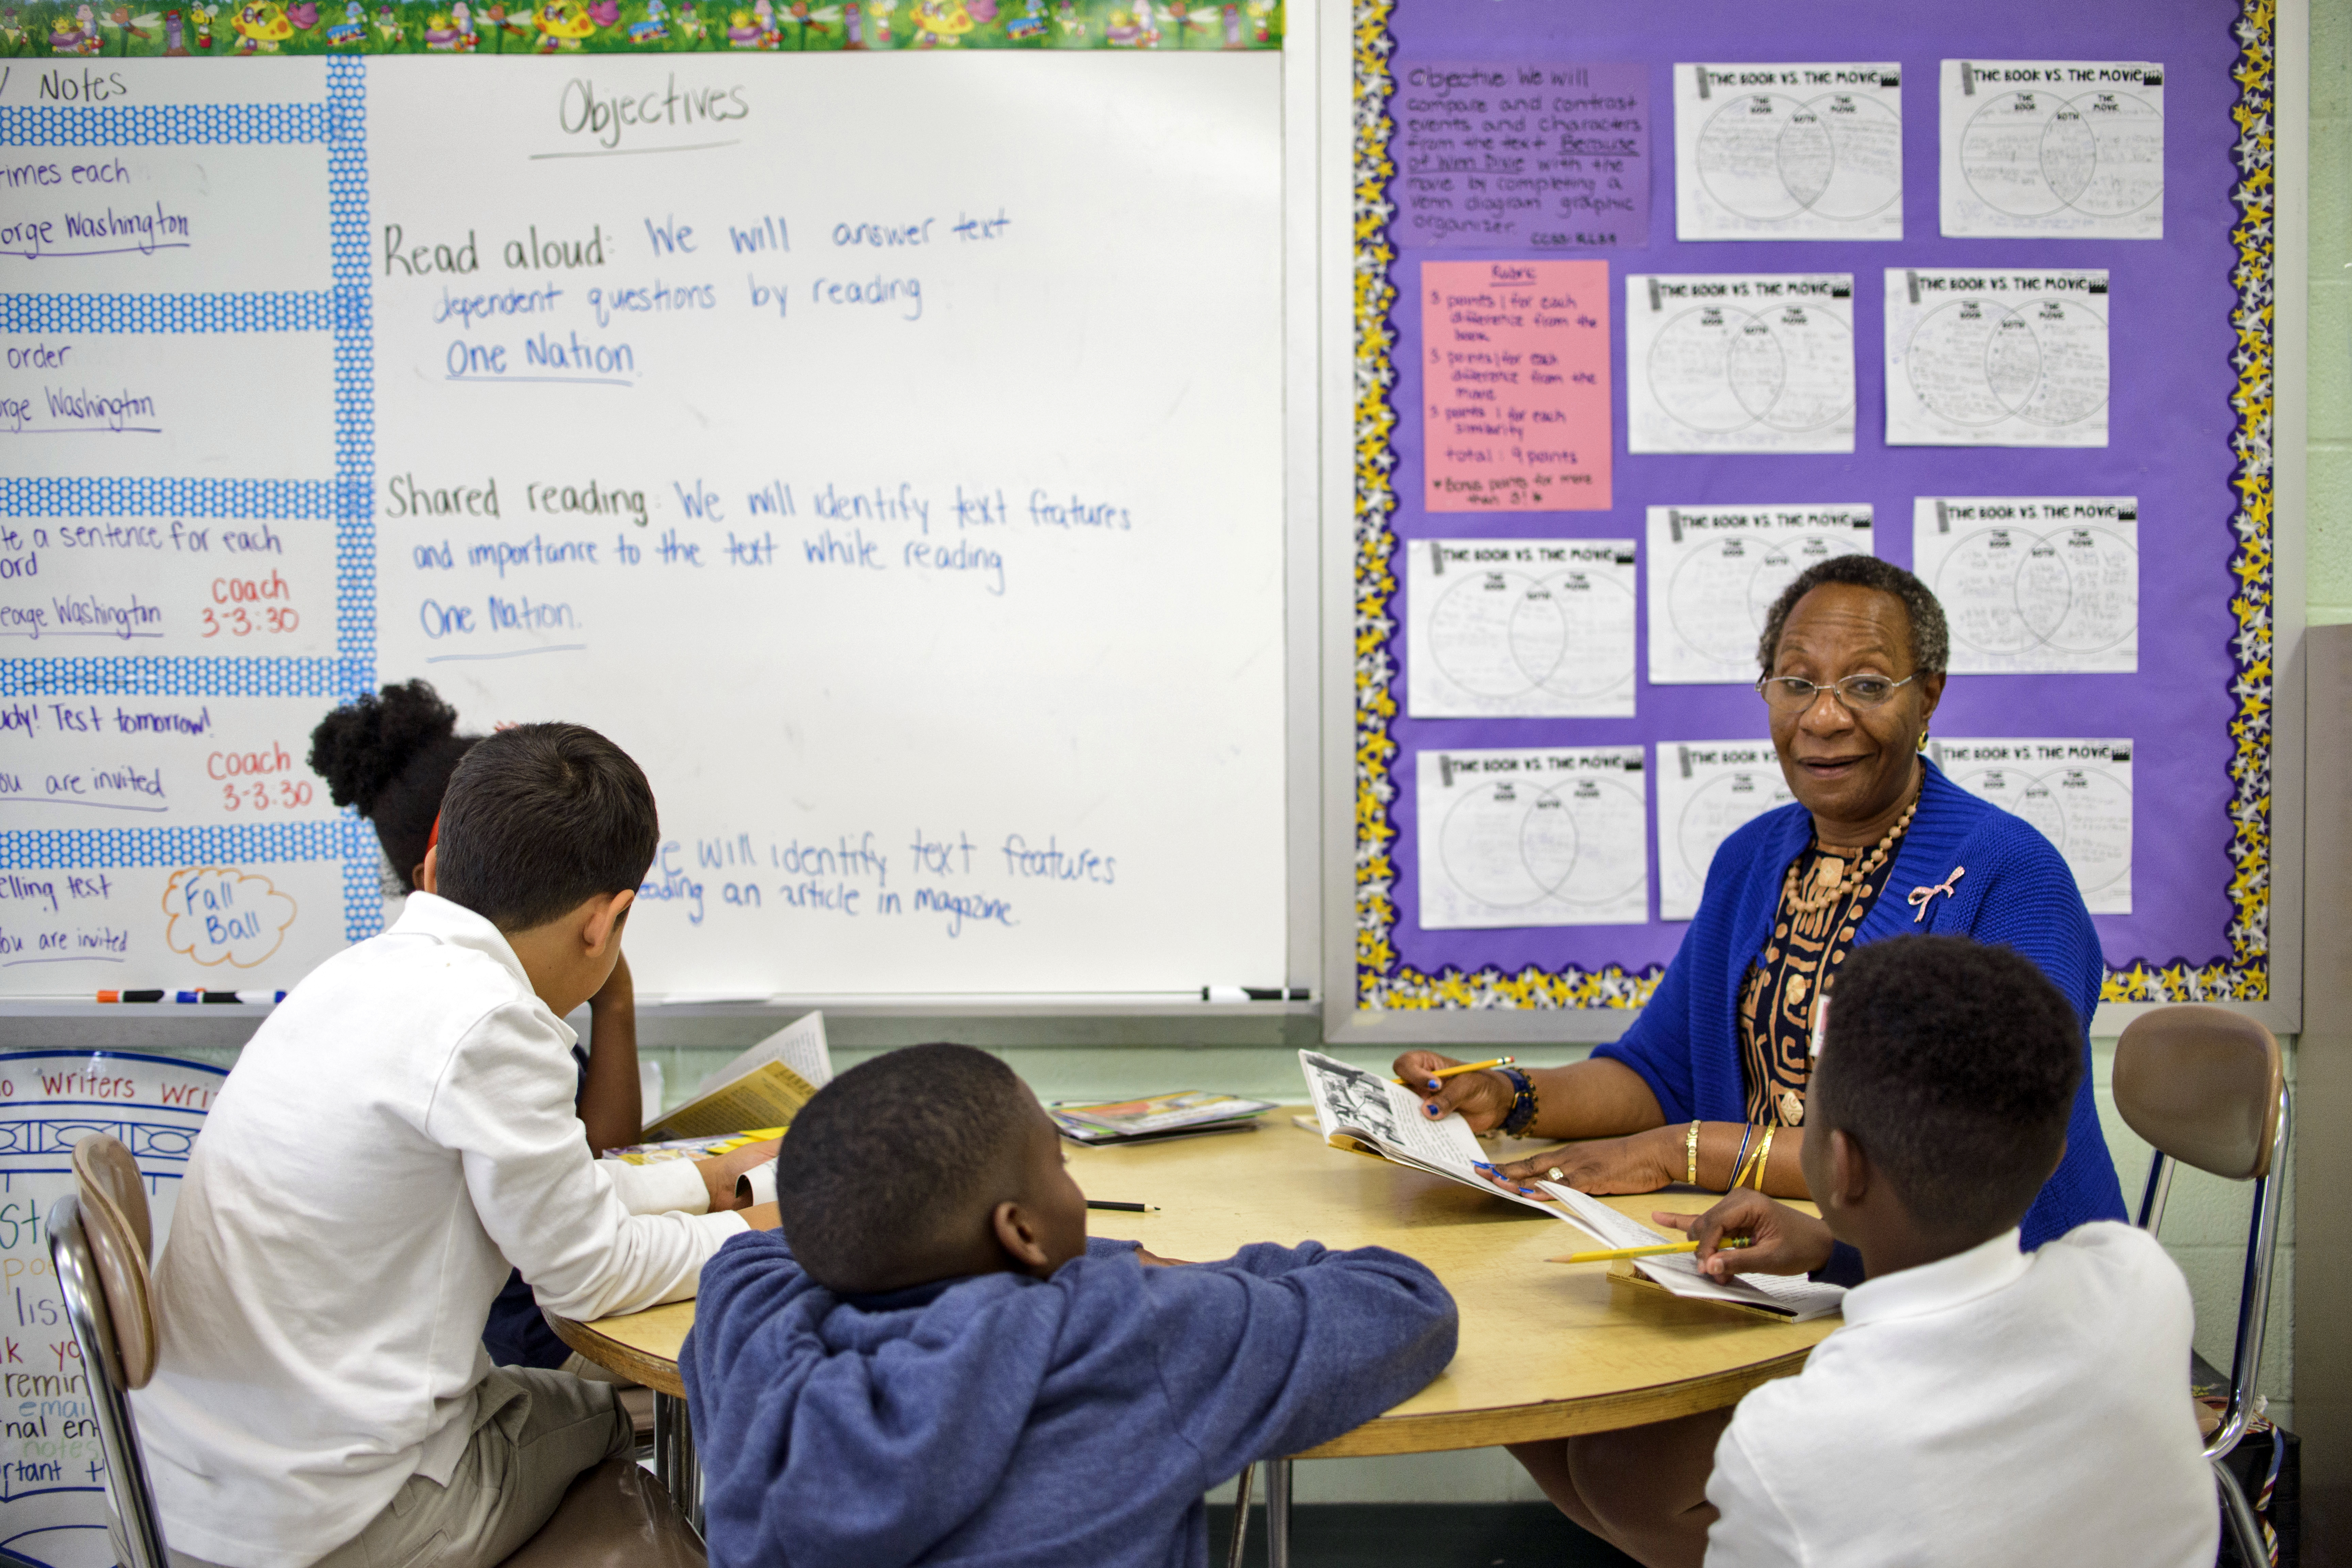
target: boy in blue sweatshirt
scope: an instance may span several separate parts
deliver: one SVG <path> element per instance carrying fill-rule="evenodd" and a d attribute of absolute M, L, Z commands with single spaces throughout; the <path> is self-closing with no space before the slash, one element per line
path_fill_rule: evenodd
<path fill-rule="evenodd" d="M 1087 1238 L 1085 1197 L 1066 1171 L 1055 1128 L 1009 1068 L 971 1047 L 934 1044 L 887 1053 L 840 1075 L 808 1104 L 783 1142 L 777 1170 L 782 1231 L 735 1237 L 708 1264 L 680 1364 L 705 1465 L 708 1539 L 714 1568 L 892 1568 L 913 1564 L 1197 1568 L 1208 1558 L 1203 1493 L 1257 1458 L 1309 1448 L 1361 1424 L 1421 1389 L 1455 1351 L 1456 1308 L 1428 1268 L 1392 1251 L 1252 1245 L 1224 1262 L 1172 1266 L 1129 1243 Z"/>

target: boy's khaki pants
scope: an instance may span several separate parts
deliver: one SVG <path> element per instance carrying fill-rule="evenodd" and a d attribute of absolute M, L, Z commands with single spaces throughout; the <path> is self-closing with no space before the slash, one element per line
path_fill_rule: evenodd
<path fill-rule="evenodd" d="M 635 1445 L 630 1418 L 615 1401 L 614 1386 L 554 1371 L 498 1366 L 479 1386 L 476 1428 L 446 1488 L 418 1475 L 408 1479 L 383 1511 L 356 1536 L 321 1559 L 317 1568 L 493 1568 L 520 1547 L 549 1520 L 573 1479 L 607 1458 L 629 1453 Z M 215 1568 L 212 1564 L 173 1550 L 172 1568 Z"/>

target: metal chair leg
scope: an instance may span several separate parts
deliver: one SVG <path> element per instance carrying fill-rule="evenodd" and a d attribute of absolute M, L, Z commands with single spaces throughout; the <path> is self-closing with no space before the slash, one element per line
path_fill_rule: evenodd
<path fill-rule="evenodd" d="M 1290 1544 L 1292 1460 L 1287 1458 L 1267 1459 L 1266 1502 L 1268 1568 L 1290 1568 Z"/>
<path fill-rule="evenodd" d="M 675 1498 L 677 1494 L 675 1475 L 673 1429 L 679 1402 L 656 1390 L 654 1402 L 654 1426 L 653 1439 L 655 1471 L 657 1482 Z"/>
<path fill-rule="evenodd" d="M 1226 1568 L 1243 1568 L 1250 1508 L 1250 1500 L 1255 1465 L 1244 1466 L 1236 1479 L 1235 1511 L 1231 1532 Z"/>
<path fill-rule="evenodd" d="M 678 1451 L 675 1500 L 698 1537 L 706 1527 L 698 1455 L 691 1423 L 690 1407 L 681 1399 L 674 1424 Z"/>
<path fill-rule="evenodd" d="M 2261 1526 L 2235 1478 L 2220 1459 L 2211 1461 L 2225 1520 L 2238 1545 L 2240 1557 L 2246 1568 L 2264 1568 L 2271 1559 Z"/>

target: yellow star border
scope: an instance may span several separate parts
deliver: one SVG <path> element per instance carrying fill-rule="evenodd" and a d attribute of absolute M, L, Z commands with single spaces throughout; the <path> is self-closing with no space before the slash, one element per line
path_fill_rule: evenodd
<path fill-rule="evenodd" d="M 1354 572 L 1356 1002 L 1366 1009 L 1636 1007 L 1647 1003 L 1663 969 L 1580 968 L 1423 972 L 1402 962 L 1395 950 L 1395 782 L 1393 619 L 1395 385 L 1391 180 L 1393 0 L 1359 0 L 1354 14 L 1354 277 L 1356 479 Z M 2275 201 L 2273 97 L 2276 0 L 2241 0 L 2236 65 L 2234 224 L 2233 491 L 2231 735 L 2229 955 L 2206 962 L 2136 960 L 2105 972 L 2101 999 L 2118 1003 L 2268 998 L 2273 559 L 2272 543 Z"/>

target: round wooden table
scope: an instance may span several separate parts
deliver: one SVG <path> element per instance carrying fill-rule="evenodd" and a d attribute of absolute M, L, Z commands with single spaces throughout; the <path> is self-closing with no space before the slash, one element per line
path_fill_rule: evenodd
<path fill-rule="evenodd" d="M 1453 1291 L 1462 1314 L 1455 1360 L 1428 1387 L 1381 1416 L 1298 1458 L 1398 1454 L 1483 1447 L 1632 1426 L 1730 1405 L 1760 1383 L 1794 1373 L 1840 1319 L 1792 1324 L 1611 1280 L 1606 1264 L 1554 1265 L 1549 1258 L 1599 1246 L 1582 1231 L 1531 1209 L 1378 1159 L 1330 1147 L 1289 1120 L 1298 1107 L 1267 1114 L 1259 1131 L 1114 1149 L 1069 1149 L 1072 1172 L 1091 1198 L 1150 1203 L 1159 1213 L 1092 1213 L 1094 1234 L 1132 1238 L 1164 1258 L 1219 1259 L 1249 1242 L 1318 1240 L 1334 1247 L 1382 1245 L 1424 1261 Z M 585 1358 L 652 1387 L 668 1402 L 683 1395 L 676 1359 L 695 1311 L 688 1300 L 589 1324 L 555 1321 L 556 1331 Z M 1652 1210 L 1703 1211 L 1717 1195 L 1680 1186 L 1658 1194 L 1606 1200 L 1646 1223 Z M 668 1411 L 675 1479 L 691 1489 L 691 1445 L 681 1409 Z M 1269 1525 L 1287 1525 L 1287 1461 L 1269 1468 Z M 1497 1159 L 1543 1146 L 1500 1144 Z"/>

